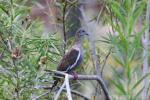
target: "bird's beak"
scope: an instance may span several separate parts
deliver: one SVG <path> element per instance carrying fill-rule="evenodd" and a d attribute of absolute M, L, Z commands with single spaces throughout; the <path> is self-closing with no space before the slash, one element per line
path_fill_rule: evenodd
<path fill-rule="evenodd" d="M 85 35 L 89 36 L 90 35 L 86 32 L 85 31 Z"/>

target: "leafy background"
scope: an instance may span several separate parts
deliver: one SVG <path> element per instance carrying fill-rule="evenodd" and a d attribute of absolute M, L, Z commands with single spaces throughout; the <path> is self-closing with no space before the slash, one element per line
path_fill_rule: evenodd
<path fill-rule="evenodd" d="M 41 89 L 41 86 L 49 86 L 53 82 L 52 75 L 45 72 L 44 69 L 51 70 L 55 70 L 64 52 L 64 44 L 62 34 L 62 28 L 63 22 L 60 20 L 63 16 L 63 9 L 64 5 L 60 0 L 55 3 L 60 6 L 58 11 L 60 19 L 57 19 L 54 24 L 58 25 L 57 27 L 58 31 L 48 31 L 48 37 L 43 37 L 45 27 L 42 21 L 38 18 L 33 18 L 29 15 L 32 13 L 32 6 L 39 3 L 35 0 L 30 1 L 26 0 L 1 0 L 0 3 L 0 59 L 0 99 L 5 100 L 12 99 L 17 100 L 15 99 L 22 100 L 40 98 L 44 99 L 53 98 L 53 93 L 49 94 L 47 92 L 48 90 Z M 91 21 L 97 26 L 95 27 L 99 30 L 94 33 L 97 54 L 100 59 L 101 66 L 105 67 L 102 73 L 105 80 L 109 90 L 110 94 L 114 100 L 141 100 L 141 93 L 144 87 L 143 88 L 142 82 L 149 74 L 142 76 L 142 72 L 143 58 L 142 53 L 144 48 L 141 43 L 141 39 L 147 27 L 145 23 L 146 8 L 147 2 L 146 0 L 106 0 L 98 1 L 97 2 L 100 6 L 93 9 L 101 9 L 92 14 L 87 5 L 86 12 L 89 17 L 90 15 Z M 90 81 L 88 82 L 82 82 L 78 81 L 72 83 L 72 88 L 79 91 L 83 93 L 92 99 L 97 99 L 99 94 L 95 92 L 97 87 L 95 83 Z M 88 41 L 85 39 L 84 41 L 85 55 L 83 64 L 81 69 L 78 69 L 78 72 L 84 74 L 94 74 L 95 70 L 93 68 L 91 58 L 89 51 Z M 70 38 L 68 44 L 73 44 L 74 38 Z M 106 31 L 100 31 L 102 26 L 106 26 Z M 65 94 L 61 94 L 62 98 L 64 99 L 66 98 Z M 91 92 L 86 92 L 92 88 Z M 70 24 L 67 23 L 68 28 Z M 45 97 L 42 95 L 46 93 Z M 78 98 L 75 95 L 74 98 Z M 71 47 L 69 45 L 67 48 Z"/>

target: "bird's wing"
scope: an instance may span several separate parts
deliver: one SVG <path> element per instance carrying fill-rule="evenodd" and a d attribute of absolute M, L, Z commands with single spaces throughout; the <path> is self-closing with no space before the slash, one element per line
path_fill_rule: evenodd
<path fill-rule="evenodd" d="M 62 71 L 66 71 L 66 72 L 70 70 L 77 65 L 77 63 L 80 57 L 80 50 L 76 49 L 72 49 L 64 55 L 58 66 L 57 70 Z"/>

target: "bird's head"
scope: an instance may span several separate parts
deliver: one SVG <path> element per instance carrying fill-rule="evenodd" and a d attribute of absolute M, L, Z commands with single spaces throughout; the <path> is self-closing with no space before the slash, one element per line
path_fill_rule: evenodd
<path fill-rule="evenodd" d="M 79 29 L 76 34 L 78 38 L 82 37 L 86 35 L 90 35 L 83 29 Z"/>

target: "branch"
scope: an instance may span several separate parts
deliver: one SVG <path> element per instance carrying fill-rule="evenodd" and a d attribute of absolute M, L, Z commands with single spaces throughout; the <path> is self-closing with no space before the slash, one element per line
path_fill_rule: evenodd
<path fill-rule="evenodd" d="M 65 86 L 65 81 L 64 81 L 62 86 L 61 86 L 59 90 L 54 98 L 54 100 L 58 100 L 58 98 L 60 94 Z"/>
<path fill-rule="evenodd" d="M 72 100 L 71 92 L 69 84 L 69 79 L 68 74 L 65 74 L 65 82 L 64 80 L 63 84 L 59 90 L 54 98 L 54 100 L 58 100 L 58 98 L 64 87 L 66 86 L 67 94 L 68 100 Z"/>
<path fill-rule="evenodd" d="M 142 40 L 143 48 L 144 46 L 143 55 L 144 59 L 143 68 L 143 76 L 147 74 L 148 72 L 148 52 L 149 54 L 148 50 L 149 36 L 149 25 L 150 17 L 149 19 L 150 15 L 150 0 L 148 0 L 147 7 L 146 18 L 146 22 L 147 28 L 145 32 L 144 37 Z M 143 85 L 145 86 L 142 93 L 142 100 L 147 100 L 148 98 L 147 94 L 148 84 L 148 80 L 146 77 L 144 80 L 144 84 Z"/>
<path fill-rule="evenodd" d="M 35 98 L 34 96 L 32 100 L 39 100 L 41 97 L 46 95 L 49 94 L 50 91 L 49 91 L 47 92 L 46 92 L 36 97 Z"/>
<path fill-rule="evenodd" d="M 111 100 L 107 87 L 106 87 L 105 83 L 101 77 L 102 76 L 96 75 L 78 75 L 78 78 L 75 80 L 94 80 L 98 81 L 98 82 L 100 85 L 104 93 L 105 94 L 106 100 Z M 50 71 L 51 72 L 49 73 L 54 72 L 54 74 L 59 75 L 64 77 L 66 74 L 66 73 L 58 71 Z M 71 75 L 68 75 L 69 80 L 70 79 L 74 79 L 75 78 Z M 46 70 L 47 71 L 48 73 L 48 70 Z"/>
<path fill-rule="evenodd" d="M 101 69 L 101 77 L 103 75 L 103 71 L 107 60 L 109 56 L 111 53 L 112 48 L 111 47 L 108 53 L 105 58 L 104 63 Z"/>
<path fill-rule="evenodd" d="M 94 28 L 92 22 L 90 25 L 89 21 L 88 23 L 89 19 L 85 13 L 84 8 L 83 10 L 83 6 L 82 5 L 81 10 L 83 17 L 84 24 L 88 31 L 90 31 L 89 34 L 89 39 L 88 37 L 89 43 L 90 51 L 92 58 L 93 66 L 94 66 L 96 71 L 95 71 L 98 78 L 102 78 L 101 77 L 100 68 L 101 67 L 96 53 L 96 49 L 93 37 L 92 35 L 94 34 L 92 32 L 95 27 Z M 108 100 L 110 100 L 110 98 L 108 94 L 108 89 L 106 92 L 104 88 L 105 87 L 106 89 L 106 86 L 102 86 L 105 85 L 103 81 L 101 82 L 100 83 L 99 79 L 98 80 L 102 88 L 105 95 L 105 98 Z"/>
<path fill-rule="evenodd" d="M 71 93 L 80 97 L 84 98 L 86 100 L 90 100 L 90 98 L 88 98 L 79 92 L 77 91 L 71 90 Z M 66 92 L 66 89 L 63 89 L 64 92 Z"/>
<path fill-rule="evenodd" d="M 96 54 L 95 44 L 93 38 L 91 37 L 93 37 L 91 32 L 89 32 L 89 37 L 88 38 L 89 42 L 90 52 L 92 57 L 93 65 L 94 65 L 96 70 L 96 74 L 100 76 L 100 64 L 98 58 Z M 88 29 L 90 28 L 90 24 L 88 22 L 89 18 L 86 16 L 82 6 L 81 5 L 80 10 L 81 10 L 84 21 L 85 25 Z"/>
<path fill-rule="evenodd" d="M 74 90 L 71 90 L 71 93 L 82 98 L 86 100 L 90 100 L 91 99 L 85 96 L 79 92 Z M 51 87 L 47 86 L 39 86 L 35 88 L 38 89 L 44 89 L 49 90 L 50 89 L 51 91 Z M 49 94 L 51 92 L 49 91 L 45 93 L 44 93 L 39 96 L 35 98 L 34 99 L 34 100 L 38 100 L 39 99 L 43 96 L 45 96 Z M 62 90 L 63 92 L 67 92 L 66 88 L 62 88 L 64 89 Z M 60 89 L 60 87 L 57 87 L 59 88 L 54 91 L 56 91 Z"/>
<path fill-rule="evenodd" d="M 71 91 L 70 91 L 69 78 L 67 73 L 65 76 L 65 80 L 67 93 L 68 100 L 72 100 Z"/>
<path fill-rule="evenodd" d="M 64 42 L 65 42 L 65 46 L 66 46 L 66 40 L 67 40 L 67 37 L 66 37 L 65 14 L 66 14 L 67 3 L 66 0 L 64 1 L 64 5 L 63 5 L 64 7 L 63 7 L 63 35 L 64 35 Z M 64 49 L 64 50 L 66 50 Z M 65 47 L 64 47 L 65 48 Z"/>

